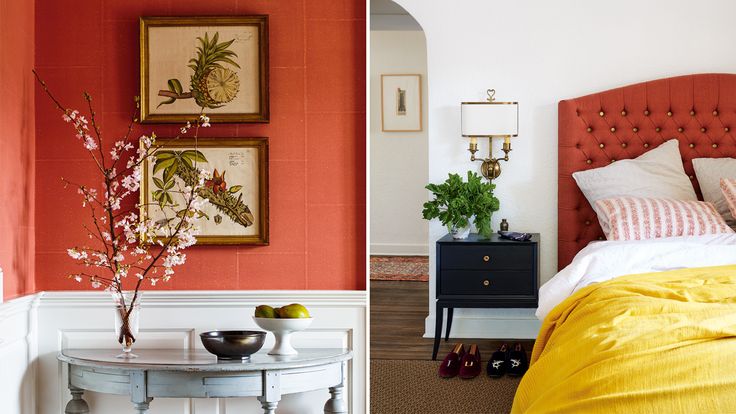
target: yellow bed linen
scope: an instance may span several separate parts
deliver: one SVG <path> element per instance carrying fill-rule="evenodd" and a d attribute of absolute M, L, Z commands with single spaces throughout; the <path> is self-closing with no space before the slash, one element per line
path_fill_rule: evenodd
<path fill-rule="evenodd" d="M 512 413 L 666 413 L 736 413 L 736 265 L 731 265 L 624 276 L 583 288 L 558 305 L 545 319 L 533 349 L 530 368 L 522 380 L 515 396 Z"/>

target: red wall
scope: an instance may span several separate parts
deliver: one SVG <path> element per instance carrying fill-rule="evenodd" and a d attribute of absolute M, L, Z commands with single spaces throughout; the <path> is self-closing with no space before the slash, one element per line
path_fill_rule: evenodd
<path fill-rule="evenodd" d="M 270 80 L 271 124 L 216 124 L 204 131 L 207 136 L 227 137 L 270 136 L 270 246 L 195 246 L 188 251 L 188 261 L 169 283 L 158 285 L 163 289 L 365 289 L 365 0 L 146 0 L 90 0 L 60 1 L 36 0 L 36 67 L 66 106 L 82 107 L 81 89 L 85 88 L 94 96 L 105 134 L 122 134 L 128 118 L 133 96 L 139 93 L 138 16 L 268 14 L 270 18 Z M 37 170 L 36 207 L 36 290 L 58 290 L 90 288 L 64 278 L 74 267 L 64 250 L 81 240 L 81 224 L 87 217 L 75 192 L 62 188 L 58 177 L 87 181 L 95 169 L 41 89 L 36 89 Z M 146 124 L 137 128 L 137 134 L 155 132 L 160 136 L 174 136 L 179 126 Z"/>
<path fill-rule="evenodd" d="M 5 299 L 20 296 L 34 291 L 33 269 L 34 263 L 34 217 L 33 213 L 34 175 L 34 88 L 31 70 L 34 62 L 34 2 L 11 0 L 0 0 L 0 88 L 2 95 L 0 102 L 0 165 L 3 171 L 0 175 L 0 264 L 4 274 L 3 292 Z"/>

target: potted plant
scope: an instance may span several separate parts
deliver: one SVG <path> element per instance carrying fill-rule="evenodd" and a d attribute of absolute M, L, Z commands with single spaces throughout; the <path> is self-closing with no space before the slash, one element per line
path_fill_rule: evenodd
<path fill-rule="evenodd" d="M 439 219 L 443 225 L 447 226 L 449 232 L 456 239 L 466 239 L 470 231 L 470 221 L 474 216 L 474 222 L 479 234 L 487 238 L 491 236 L 491 217 L 493 212 L 499 210 L 499 201 L 493 194 L 494 184 L 483 181 L 482 177 L 471 171 L 467 171 L 467 181 L 463 181 L 460 175 L 450 173 L 446 182 L 439 184 L 428 184 L 425 188 L 432 192 L 434 198 L 423 205 L 423 217 L 428 220 Z"/>

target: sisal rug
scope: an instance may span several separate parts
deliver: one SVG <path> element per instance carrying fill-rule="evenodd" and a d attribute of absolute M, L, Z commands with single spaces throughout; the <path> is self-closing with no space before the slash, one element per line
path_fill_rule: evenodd
<path fill-rule="evenodd" d="M 429 279 L 429 262 L 427 256 L 371 256 L 370 261 L 370 280 L 410 281 L 416 281 L 427 282 Z"/>
<path fill-rule="evenodd" d="M 474 379 L 464 380 L 459 378 L 443 379 L 438 377 L 437 372 L 440 361 L 398 360 L 372 360 L 370 364 L 370 396 L 371 414 L 496 414 L 509 413 L 520 379 L 506 376 L 499 379 L 492 379 L 485 375 L 485 365 L 482 373 Z"/>

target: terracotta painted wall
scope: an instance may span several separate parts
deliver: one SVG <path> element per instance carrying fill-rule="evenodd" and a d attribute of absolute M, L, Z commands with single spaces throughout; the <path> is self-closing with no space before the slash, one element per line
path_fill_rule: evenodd
<path fill-rule="evenodd" d="M 66 1 L 36 0 L 36 67 L 66 106 L 82 107 L 81 89 L 85 88 L 93 95 L 106 135 L 123 134 L 134 94 L 139 94 L 138 17 L 145 15 L 201 15 L 270 14 L 270 70 L 271 124 L 247 124 L 213 125 L 205 135 L 225 137 L 270 136 L 270 161 L 271 245 L 262 247 L 228 246 L 196 246 L 188 251 L 188 262 L 163 289 L 365 289 L 365 0 L 146 0 L 86 0 Z M 79 241 L 86 214 L 73 191 L 63 189 L 58 177 L 86 181 L 95 169 L 41 90 L 36 88 L 37 170 L 36 207 L 36 290 L 59 290 L 89 288 L 63 278 L 74 267 L 64 250 Z M 155 132 L 160 136 L 175 136 L 177 126 L 147 124 L 136 128 L 137 134 Z"/>
<path fill-rule="evenodd" d="M 34 217 L 33 213 L 34 175 L 34 88 L 31 70 L 34 62 L 34 2 L 11 0 L 0 0 L 0 88 L 3 92 L 0 102 L 0 165 L 3 169 L 0 179 L 0 266 L 4 271 L 3 296 L 7 299 L 34 292 L 33 268 L 34 264 Z"/>

